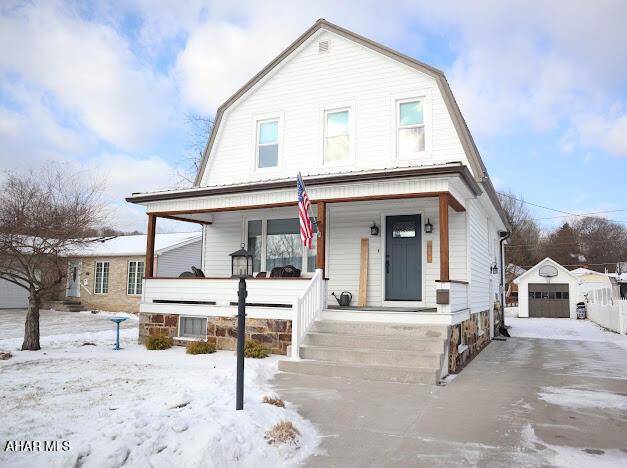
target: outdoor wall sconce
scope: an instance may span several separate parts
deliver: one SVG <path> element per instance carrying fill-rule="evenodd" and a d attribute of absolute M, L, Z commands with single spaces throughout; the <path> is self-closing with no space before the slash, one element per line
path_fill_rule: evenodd
<path fill-rule="evenodd" d="M 378 236 L 380 231 L 379 227 L 373 221 L 373 225 L 370 228 L 370 232 L 372 236 Z"/>
<path fill-rule="evenodd" d="M 430 219 L 428 218 L 427 222 L 424 227 L 425 229 L 425 233 L 430 234 L 433 232 L 433 226 L 430 222 Z"/>
<path fill-rule="evenodd" d="M 490 273 L 495 275 L 499 273 L 498 272 L 499 270 L 497 265 L 495 261 L 490 268 Z"/>

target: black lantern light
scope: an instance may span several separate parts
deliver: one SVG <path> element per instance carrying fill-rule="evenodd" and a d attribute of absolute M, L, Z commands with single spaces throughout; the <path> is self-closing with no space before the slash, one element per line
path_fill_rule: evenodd
<path fill-rule="evenodd" d="M 236 380 L 236 410 L 242 410 L 244 398 L 244 358 L 245 336 L 246 299 L 247 295 L 246 282 L 246 278 L 252 276 L 253 270 L 253 255 L 246 250 L 242 242 L 240 250 L 230 254 L 232 261 L 232 276 L 239 278 L 238 293 L 237 337 L 237 357 Z"/>
<path fill-rule="evenodd" d="M 240 250 L 237 251 L 230 254 L 232 261 L 232 277 L 251 277 L 253 273 L 253 255 L 248 252 L 244 247 L 244 245 L 242 242 Z"/>
<path fill-rule="evenodd" d="M 490 270 L 491 274 L 495 274 L 494 275 L 498 274 L 498 272 L 499 270 L 496 262 L 495 262 L 491 265 Z"/>
<path fill-rule="evenodd" d="M 373 224 L 370 228 L 371 234 L 373 236 L 378 236 L 379 234 L 379 228 L 374 221 Z"/>
<path fill-rule="evenodd" d="M 429 217 L 426 224 L 425 222 L 424 229 L 425 227 L 425 233 L 430 234 L 433 232 L 433 226 L 430 222 L 430 221 Z"/>

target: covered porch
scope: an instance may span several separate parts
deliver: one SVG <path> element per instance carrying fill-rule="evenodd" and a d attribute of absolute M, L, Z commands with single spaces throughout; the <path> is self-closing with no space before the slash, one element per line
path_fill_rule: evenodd
<path fill-rule="evenodd" d="M 237 280 L 232 278 L 229 254 L 243 245 L 255 256 L 255 276 L 248 280 L 247 314 L 249 318 L 292 320 L 292 343 L 304 335 L 310 324 L 317 319 L 448 325 L 459 323 L 469 317 L 467 221 L 466 200 L 478 196 L 480 189 L 464 167 L 455 165 L 437 169 L 408 169 L 359 175 L 330 176 L 305 179 L 317 223 L 318 234 L 312 252 L 303 248 L 298 235 L 295 182 L 291 181 L 216 188 L 202 188 L 130 197 L 129 201 L 147 205 L 148 239 L 144 288 L 140 311 L 145 313 L 182 314 L 205 317 L 230 317 L 236 314 Z M 156 278 L 153 270 L 154 238 L 159 218 L 198 223 L 203 226 L 202 268 L 205 278 Z M 292 265 L 301 272 L 295 278 L 269 277 L 274 267 Z M 393 238 L 403 242 L 412 240 L 415 252 L 408 254 L 394 252 Z M 346 290 L 352 297 L 349 307 L 340 307 L 335 300 Z M 408 276 L 406 289 L 389 286 Z"/>

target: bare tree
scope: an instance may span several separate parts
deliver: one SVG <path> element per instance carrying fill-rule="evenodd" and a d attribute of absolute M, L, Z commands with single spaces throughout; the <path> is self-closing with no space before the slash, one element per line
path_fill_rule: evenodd
<path fill-rule="evenodd" d="M 627 229 L 624 224 L 620 224 L 604 218 L 592 216 L 586 216 L 573 221 L 572 224 L 582 256 L 582 261 L 589 265 L 590 268 L 603 272 L 606 267 L 610 269 L 618 262 L 627 261 Z"/>
<path fill-rule="evenodd" d="M 182 185 L 192 185 L 200 168 L 201 161 L 213 126 L 213 119 L 195 114 L 188 114 L 186 117 L 186 123 L 190 129 L 189 136 L 188 155 L 180 161 L 177 166 L 177 175 Z"/>
<path fill-rule="evenodd" d="M 39 313 L 41 301 L 58 291 L 67 273 L 67 256 L 86 243 L 94 241 L 86 237 L 103 222 L 104 211 L 99 201 L 102 188 L 99 183 L 87 183 L 79 173 L 69 173 L 62 165 L 48 165 L 41 170 L 24 173 L 8 173 L 0 186 L 0 277 L 28 291 L 29 299 L 22 350 L 40 350 Z"/>
<path fill-rule="evenodd" d="M 502 192 L 498 194 L 500 202 L 505 212 L 511 227 L 511 237 L 509 243 L 511 247 L 506 248 L 506 262 L 515 266 L 534 265 L 537 259 L 537 247 L 540 240 L 541 232 L 530 211 L 525 203 L 523 198 L 510 192 Z"/>

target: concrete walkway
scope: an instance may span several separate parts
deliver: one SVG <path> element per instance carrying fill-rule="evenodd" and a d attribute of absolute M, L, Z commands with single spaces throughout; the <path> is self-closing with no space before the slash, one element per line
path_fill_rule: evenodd
<path fill-rule="evenodd" d="M 316 425 L 323 437 L 320 454 L 308 460 L 308 466 L 318 467 L 411 466 L 627 466 L 627 351 L 616 344 L 616 335 L 605 341 L 592 341 L 525 338 L 510 338 L 506 342 L 494 341 L 447 386 L 436 386 L 384 383 L 279 373 L 274 380 L 278 395 L 297 406 L 300 413 Z M 577 321 L 564 322 L 570 327 Z"/>

